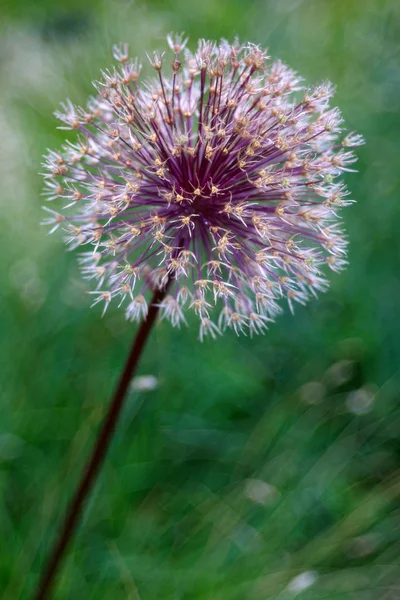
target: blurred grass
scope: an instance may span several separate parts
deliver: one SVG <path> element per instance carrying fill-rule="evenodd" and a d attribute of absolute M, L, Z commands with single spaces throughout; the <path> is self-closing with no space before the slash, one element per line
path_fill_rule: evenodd
<path fill-rule="evenodd" d="M 186 30 L 194 44 L 198 37 L 247 39 L 269 47 L 272 57 L 281 57 L 311 82 L 330 78 L 338 87 L 337 100 L 349 128 L 364 134 L 368 144 L 359 150 L 359 173 L 347 178 L 357 204 L 344 212 L 350 239 L 350 265 L 344 274 L 333 277 L 330 291 L 306 307 L 281 317 L 264 338 L 238 338 L 228 334 L 214 343 L 199 344 L 195 327 L 177 332 L 164 323 L 158 324 L 139 371 L 157 376 L 158 390 L 132 394 L 105 468 L 54 597 L 58 600 L 71 599 L 285 599 L 395 600 L 400 597 L 399 344 L 399 220 L 400 50 L 400 5 L 394 0 L 256 0 L 249 2 L 227 0 L 128 2 L 7 0 L 1 26 L 0 99 L 1 257 L 0 285 L 2 326 L 0 357 L 2 367 L 0 441 L 0 590 L 3 600 L 28 599 L 64 507 L 85 460 L 134 331 L 116 308 L 100 319 L 100 309 L 92 309 L 73 254 L 66 253 L 61 240 L 41 229 L 40 162 L 45 149 L 62 143 L 52 112 L 65 97 L 83 103 L 100 69 L 111 63 L 111 44 L 125 39 L 134 55 L 162 45 L 166 32 Z M 301 581 L 313 583 L 300 592 Z"/>

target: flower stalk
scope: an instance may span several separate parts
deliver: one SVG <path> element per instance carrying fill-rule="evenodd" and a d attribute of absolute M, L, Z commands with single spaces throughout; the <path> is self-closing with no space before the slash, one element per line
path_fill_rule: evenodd
<path fill-rule="evenodd" d="M 48 597 L 54 585 L 57 574 L 78 526 L 84 507 L 97 479 L 116 429 L 117 423 L 125 403 L 129 386 L 160 308 L 160 304 L 164 299 L 168 285 L 155 291 L 146 318 L 142 323 L 135 338 L 108 410 L 100 430 L 94 447 L 85 467 L 81 480 L 67 509 L 62 528 L 58 538 L 55 543 L 38 585 L 34 600 L 44 600 Z"/>

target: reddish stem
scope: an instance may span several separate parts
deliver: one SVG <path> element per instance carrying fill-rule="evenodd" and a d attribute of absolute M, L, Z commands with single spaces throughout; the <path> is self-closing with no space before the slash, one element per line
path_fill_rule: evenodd
<path fill-rule="evenodd" d="M 143 321 L 135 338 L 129 355 L 100 430 L 95 445 L 84 470 L 81 480 L 67 509 L 63 527 L 59 536 L 55 543 L 39 582 L 37 590 L 32 600 L 44 600 L 48 597 L 65 554 L 77 528 L 86 501 L 95 483 L 109 447 L 120 415 L 126 399 L 128 388 L 134 374 L 143 350 L 159 310 L 159 305 L 165 295 L 168 285 L 162 290 L 157 290 L 154 294 L 151 302 L 146 320 Z"/>

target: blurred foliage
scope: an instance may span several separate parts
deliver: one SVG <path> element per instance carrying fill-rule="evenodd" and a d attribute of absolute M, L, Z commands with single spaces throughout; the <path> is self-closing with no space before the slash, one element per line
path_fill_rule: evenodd
<path fill-rule="evenodd" d="M 337 103 L 342 108 L 347 127 L 363 134 L 368 144 L 359 150 L 359 173 L 347 178 L 357 204 L 344 213 L 350 240 L 350 265 L 344 274 L 333 277 L 330 291 L 304 308 L 280 318 L 264 338 L 249 339 L 228 334 L 216 342 L 198 343 L 196 327 L 175 332 L 167 323 L 158 324 L 139 370 L 157 377 L 158 390 L 133 390 L 102 475 L 54 595 L 55 600 L 184 599 L 287 599 L 394 600 L 400 597 L 399 346 L 399 239 L 400 5 L 396 0 L 203 0 L 194 4 L 183 0 L 126 1 L 68 0 L 6 0 L 1 25 L 0 56 L 1 300 L 2 332 L 0 355 L 2 369 L 0 439 L 0 589 L 3 600 L 28 599 L 59 522 L 62 510 L 77 480 L 134 332 L 116 308 L 100 319 L 100 309 L 89 310 L 89 299 L 72 254 L 66 253 L 59 236 L 48 237 L 41 226 L 40 161 L 47 147 L 56 148 L 63 139 L 52 113 L 64 97 L 83 103 L 102 67 L 110 65 L 112 43 L 129 41 L 132 55 L 163 45 L 166 32 L 186 30 L 194 46 L 197 37 L 246 39 L 268 46 L 273 57 L 281 57 L 311 82 L 329 78 L 338 86 Z"/>

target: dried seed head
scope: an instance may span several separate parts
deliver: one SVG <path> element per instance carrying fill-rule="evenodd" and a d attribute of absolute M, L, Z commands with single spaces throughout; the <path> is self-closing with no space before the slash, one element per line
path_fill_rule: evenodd
<path fill-rule="evenodd" d="M 65 229 L 70 247 L 87 246 L 80 260 L 85 277 L 98 280 L 94 303 L 103 302 L 105 309 L 114 298 L 127 303 L 126 317 L 138 320 L 146 318 L 149 293 L 171 280 L 170 292 L 161 305 L 161 315 L 177 326 L 185 322 L 184 309 L 193 311 L 200 317 L 200 337 L 217 334 L 228 327 L 237 332 L 262 333 L 280 310 L 279 299 L 285 297 L 292 309 L 294 301 L 304 304 L 312 293 L 327 288 L 322 272 L 325 265 L 336 271 L 345 267 L 346 240 L 339 226 L 338 209 L 350 203 L 345 186 L 337 179 L 343 171 L 351 171 L 355 157 L 348 149 L 364 142 L 355 132 L 341 136 L 342 120 L 338 109 L 328 106 L 334 91 L 329 83 L 306 89 L 297 74 L 279 61 L 271 62 L 265 51 L 254 45 L 200 40 L 194 55 L 186 49 L 187 40 L 181 35 L 167 37 L 173 60 L 164 62 L 164 52 L 156 52 L 148 59 L 156 73 L 153 81 L 140 84 L 141 63 L 129 60 L 127 45 L 113 47 L 119 67 L 106 72 L 96 86 L 98 97 L 90 100 L 86 109 L 76 108 L 68 100 L 57 114 L 64 127 L 80 133 L 76 144 L 66 143 L 61 153 L 50 152 L 46 158 L 45 193 L 50 201 L 61 200 L 65 207 L 59 212 L 48 210 L 50 230 Z"/>

